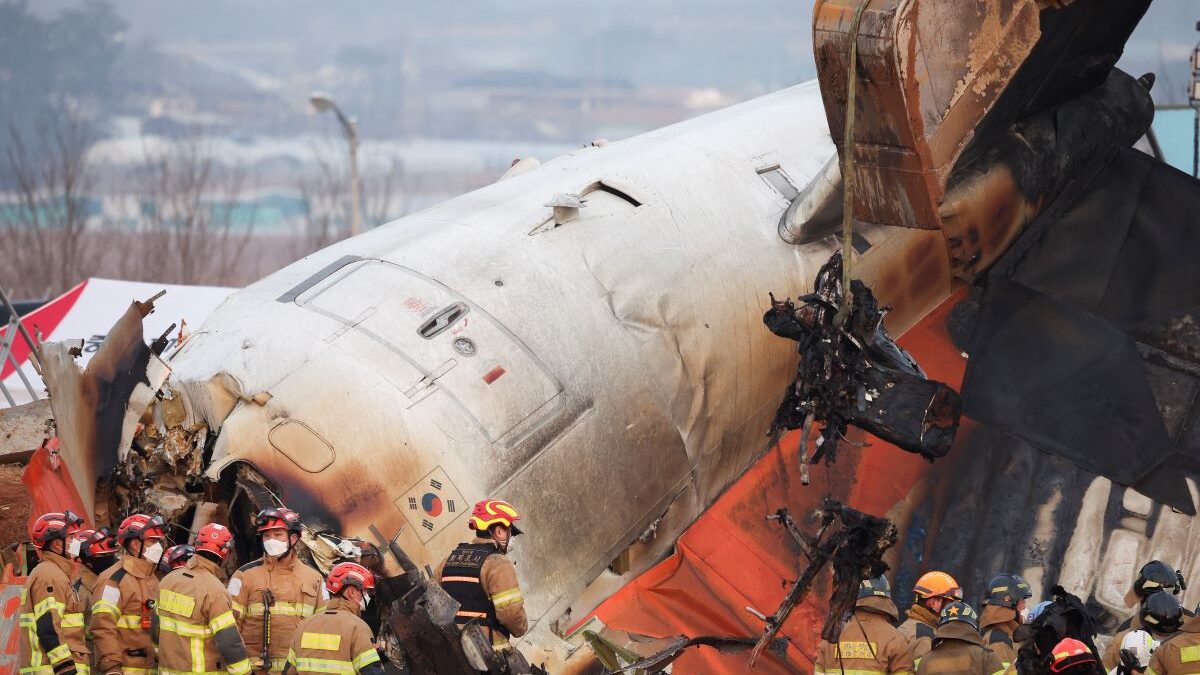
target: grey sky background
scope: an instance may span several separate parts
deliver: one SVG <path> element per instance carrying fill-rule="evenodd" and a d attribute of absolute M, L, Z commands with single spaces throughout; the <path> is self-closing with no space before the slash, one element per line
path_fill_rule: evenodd
<path fill-rule="evenodd" d="M 169 48 L 197 49 L 203 46 L 238 54 L 248 69 L 282 77 L 297 70 L 322 68 L 348 49 L 408 52 L 408 58 L 422 67 L 461 68 L 464 73 L 481 70 L 537 70 L 560 76 L 624 80 L 637 84 L 737 87 L 750 94 L 814 77 L 811 47 L 811 0 L 611 0 L 601 3 L 578 0 L 528 0 L 500 3 L 489 0 L 457 0 L 441 3 L 358 0 L 211 0 L 203 3 L 180 0 L 119 0 L 115 6 L 129 24 L 131 41 L 150 40 Z M 1188 56 L 1197 40 L 1196 23 L 1200 18 L 1200 0 L 1157 0 L 1130 42 L 1122 65 L 1132 71 L 1157 70 L 1163 87 L 1159 99 L 1182 103 L 1188 75 Z M 46 13 L 77 3 L 73 0 L 43 0 L 33 4 Z M 245 57 L 257 49 L 258 58 Z"/>

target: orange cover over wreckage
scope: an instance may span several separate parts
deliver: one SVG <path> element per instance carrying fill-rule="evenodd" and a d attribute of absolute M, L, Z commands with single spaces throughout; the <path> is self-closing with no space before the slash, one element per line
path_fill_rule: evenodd
<path fill-rule="evenodd" d="M 674 555 L 647 571 L 602 604 L 592 613 L 612 629 L 653 637 L 717 635 L 759 637 L 764 624 L 744 609 L 749 606 L 769 616 L 775 611 L 806 562 L 780 522 L 765 519 L 782 507 L 789 509 L 801 531 L 811 531 L 807 517 L 827 494 L 863 512 L 889 517 L 901 529 L 901 542 L 911 508 L 950 466 L 957 456 L 954 452 L 936 465 L 851 427 L 851 441 L 870 443 L 862 450 L 844 443 L 834 465 L 812 467 L 810 486 L 801 485 L 798 464 L 799 431 L 786 435 L 780 444 L 766 453 L 679 538 Z M 792 612 L 779 634 L 789 639 L 787 664 L 765 651 L 754 672 L 767 673 L 811 672 L 829 593 L 829 571 L 818 576 L 805 601 Z M 966 361 L 947 335 L 946 322 L 951 309 L 964 294 L 957 292 L 898 340 L 917 360 L 930 378 L 960 388 Z M 684 674 L 745 673 L 750 651 L 723 653 L 708 647 L 692 647 L 674 662 L 673 672 Z M 969 433 L 970 421 L 964 420 L 955 446 Z"/>

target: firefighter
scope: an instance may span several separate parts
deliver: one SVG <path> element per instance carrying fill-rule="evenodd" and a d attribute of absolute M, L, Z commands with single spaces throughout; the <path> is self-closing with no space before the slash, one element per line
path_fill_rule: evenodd
<path fill-rule="evenodd" d="M 1184 610 L 1175 596 L 1165 592 L 1152 593 L 1141 605 L 1138 615 L 1144 630 L 1149 632 L 1152 637 L 1160 642 L 1164 641 L 1179 631 L 1184 619 Z"/>
<path fill-rule="evenodd" d="M 930 650 L 941 611 L 949 603 L 963 600 L 962 590 L 957 581 L 947 573 L 939 571 L 931 571 L 921 576 L 914 585 L 912 606 L 906 612 L 907 618 L 898 628 L 908 641 L 915 664 L 919 664 L 922 657 Z"/>
<path fill-rule="evenodd" d="M 1138 610 L 1127 620 L 1121 624 L 1103 654 L 1103 663 L 1105 668 L 1111 670 L 1120 662 L 1119 648 L 1125 635 L 1132 630 L 1146 629 L 1141 620 L 1141 612 L 1142 606 L 1148 598 L 1157 593 L 1164 592 L 1177 595 L 1184 586 L 1182 574 L 1178 570 L 1159 560 L 1153 560 L 1143 565 L 1127 594 L 1125 599 L 1128 606 L 1137 606 Z"/>
<path fill-rule="evenodd" d="M 1026 600 L 1032 596 L 1032 591 L 1023 578 L 1016 574 L 1002 573 L 991 579 L 980 618 L 983 641 L 999 658 L 1006 668 L 1016 660 L 1016 649 L 1013 639 L 1013 633 L 1020 624 L 1025 611 Z"/>
<path fill-rule="evenodd" d="M 34 521 L 29 530 L 30 538 L 36 548 L 40 561 L 29 574 L 21 598 L 19 657 L 19 672 L 23 675 L 70 675 L 74 673 L 85 675 L 89 672 L 90 653 L 85 640 L 83 612 L 87 601 L 78 596 L 72 584 L 73 563 L 71 551 L 79 546 L 77 535 L 83 520 L 70 511 L 43 514 Z"/>
<path fill-rule="evenodd" d="M 939 618 L 939 622 L 934 634 L 930 651 L 921 659 L 915 675 L 997 675 L 1006 669 L 995 653 L 984 645 L 978 629 L 978 614 L 966 603 L 955 601 L 945 605 Z"/>
<path fill-rule="evenodd" d="M 288 654 L 285 673 L 303 675 L 333 673 L 357 673 L 361 675 L 383 675 L 384 671 L 379 654 L 372 641 L 372 630 L 359 616 L 366 608 L 374 589 L 374 575 L 356 562 L 343 562 L 334 566 L 325 582 L 325 586 L 330 598 L 322 612 L 305 619 L 296 628 Z"/>
<path fill-rule="evenodd" d="M 468 525 L 475 533 L 473 541 L 459 545 L 440 566 L 437 572 L 439 583 L 461 605 L 455 619 L 460 628 L 476 621 L 490 638 L 494 648 L 503 649 L 510 647 L 509 638 L 522 636 L 528 631 L 528 623 L 514 563 L 506 555 L 512 538 L 523 533 L 515 524 L 521 517 L 516 508 L 504 501 L 489 499 L 478 502 L 474 507 Z"/>
<path fill-rule="evenodd" d="M 1120 661 L 1117 666 L 1109 671 L 1109 675 L 1139 675 L 1145 671 L 1155 650 L 1159 647 L 1159 642 L 1152 637 L 1150 633 L 1144 630 L 1133 630 L 1126 634 L 1119 646 Z"/>
<path fill-rule="evenodd" d="M 222 574 L 220 566 L 231 547 L 233 538 L 229 529 L 217 523 L 207 523 L 196 534 L 195 553 L 184 566 L 170 571 L 161 581 L 155 606 L 155 626 L 153 637 L 157 651 L 160 675 L 248 675 L 251 671 L 247 650 L 237 630 L 230 599 L 220 578 Z"/>
<path fill-rule="evenodd" d="M 100 574 L 116 564 L 119 549 L 113 533 L 107 527 L 94 530 L 84 530 L 78 534 L 81 543 L 79 559 L 81 564 L 75 584 L 76 589 L 88 604 L 84 615 L 90 617 L 90 602 L 94 588 Z"/>
<path fill-rule="evenodd" d="M 167 549 L 159 563 L 159 574 L 163 577 L 171 571 L 181 568 L 186 566 L 187 562 L 193 557 L 196 551 L 195 547 L 185 544 L 181 544 Z"/>
<path fill-rule="evenodd" d="M 155 669 L 155 656 L 151 642 L 150 632 L 153 604 L 159 587 L 155 571 L 163 553 L 166 523 L 160 515 L 134 514 L 124 519 L 118 528 L 117 539 L 124 551 L 120 564 L 111 567 L 98 576 L 93 593 L 89 627 L 94 643 L 97 670 L 104 675 L 150 675 Z"/>
<path fill-rule="evenodd" d="M 1154 652 L 1146 669 L 1146 675 L 1185 675 L 1198 672 L 1200 664 L 1200 615 L 1193 615 L 1186 619 L 1171 639 L 1163 641 Z"/>
<path fill-rule="evenodd" d="M 319 572 L 298 559 L 297 553 L 302 523 L 298 513 L 283 507 L 271 507 L 258 513 L 254 522 L 264 550 L 262 557 L 241 567 L 231 578 L 228 588 L 239 630 L 246 644 L 255 672 L 282 673 L 295 628 L 301 620 L 314 614 L 324 602 L 323 591 L 324 580 Z"/>
<path fill-rule="evenodd" d="M 843 672 L 861 675 L 912 675 L 913 663 L 908 642 L 893 625 L 898 619 L 898 611 L 890 596 L 891 592 L 886 576 L 861 581 L 854 610 L 849 621 L 844 626 L 836 644 L 822 641 L 814 667 L 814 675 L 839 675 Z"/>

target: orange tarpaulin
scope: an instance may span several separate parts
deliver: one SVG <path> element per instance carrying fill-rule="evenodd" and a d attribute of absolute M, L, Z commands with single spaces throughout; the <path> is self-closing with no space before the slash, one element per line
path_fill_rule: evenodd
<path fill-rule="evenodd" d="M 777 447 L 771 449 L 679 538 L 675 553 L 601 604 L 594 613 L 610 628 L 653 637 L 717 635 L 728 636 L 758 636 L 764 624 L 745 609 L 748 605 L 769 616 L 776 610 L 805 563 L 794 541 L 779 522 L 765 518 L 783 506 L 789 509 L 801 530 L 808 530 L 806 516 L 828 495 L 860 510 L 880 516 L 905 512 L 903 503 L 915 484 L 922 481 L 932 466 L 920 456 L 903 451 L 872 436 L 851 430 L 850 441 L 870 443 L 863 450 L 843 443 L 835 465 L 811 467 L 811 485 L 801 485 L 798 461 L 798 433 L 789 434 Z M 829 592 L 829 574 L 819 575 L 806 601 L 792 612 L 779 634 L 790 639 L 786 662 L 765 655 L 754 672 L 771 673 L 811 672 Z M 932 378 L 959 388 L 966 362 L 945 331 L 945 321 L 958 295 L 934 311 L 900 340 Z M 689 650 L 675 662 L 673 673 L 746 673 L 749 652 L 724 654 L 705 646 Z"/>

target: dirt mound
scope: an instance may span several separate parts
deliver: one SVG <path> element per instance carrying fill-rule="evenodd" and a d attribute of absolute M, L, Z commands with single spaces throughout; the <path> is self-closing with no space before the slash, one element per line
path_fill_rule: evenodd
<path fill-rule="evenodd" d="M 31 502 L 24 486 L 21 482 L 21 477 L 24 467 L 13 465 L 0 465 L 0 549 L 9 549 L 13 544 L 27 539 L 27 526 L 31 508 Z"/>

